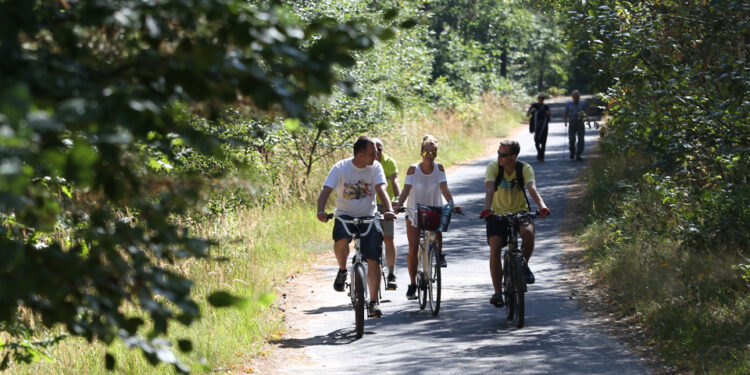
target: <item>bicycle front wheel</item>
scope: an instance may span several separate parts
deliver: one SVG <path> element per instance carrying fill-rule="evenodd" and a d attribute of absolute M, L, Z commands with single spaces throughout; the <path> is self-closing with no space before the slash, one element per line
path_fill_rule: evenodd
<path fill-rule="evenodd" d="M 365 296 L 365 273 L 364 266 L 360 263 L 354 264 L 354 290 L 353 294 L 355 298 L 354 308 L 355 314 L 356 338 L 360 338 L 363 336 L 364 328 Z"/>
<path fill-rule="evenodd" d="M 429 251 L 430 263 L 430 268 L 431 274 L 428 278 L 428 289 L 430 306 L 433 316 L 437 316 L 440 308 L 441 294 L 441 269 L 439 261 L 439 248 L 437 244 L 432 244 Z"/>
<path fill-rule="evenodd" d="M 525 314 L 525 287 L 526 283 L 524 269 L 524 260 L 521 254 L 516 254 L 513 258 L 513 265 L 514 289 L 513 295 L 517 328 L 521 328 L 524 326 Z"/>
<path fill-rule="evenodd" d="M 512 298 L 515 310 L 516 320 L 516 327 L 521 329 L 524 325 L 525 317 L 525 292 L 518 290 L 512 293 Z"/>
<path fill-rule="evenodd" d="M 506 256 L 504 256 L 503 265 L 503 296 L 505 300 L 505 304 L 506 318 L 511 321 L 514 317 L 515 309 L 515 299 L 513 296 L 514 286 L 513 286 L 510 263 L 510 258 L 506 252 Z"/>
<path fill-rule="evenodd" d="M 427 296 L 427 282 L 428 284 L 427 275 L 422 271 L 418 271 L 416 277 L 417 293 L 420 310 L 426 309 L 427 301 L 428 297 Z"/>

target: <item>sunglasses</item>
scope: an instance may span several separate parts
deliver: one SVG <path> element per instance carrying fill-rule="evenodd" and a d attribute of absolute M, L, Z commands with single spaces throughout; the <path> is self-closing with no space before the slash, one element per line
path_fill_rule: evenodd
<path fill-rule="evenodd" d="M 421 155 L 424 156 L 433 156 L 433 157 L 437 156 L 437 150 L 432 150 L 434 151 L 422 151 Z"/>
<path fill-rule="evenodd" d="M 506 157 L 514 155 L 513 153 L 504 153 L 498 152 L 498 157 Z"/>

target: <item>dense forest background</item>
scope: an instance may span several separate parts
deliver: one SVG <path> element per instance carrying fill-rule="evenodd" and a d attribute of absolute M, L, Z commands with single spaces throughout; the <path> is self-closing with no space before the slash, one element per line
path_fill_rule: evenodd
<path fill-rule="evenodd" d="M 353 138 L 363 133 L 382 137 L 399 161 L 413 161 L 408 151 L 426 131 L 438 135 L 448 163 L 470 156 L 477 138 L 500 135 L 498 129 L 519 124 L 518 104 L 536 93 L 567 94 L 573 88 L 600 94 L 609 117 L 600 157 L 587 176 L 589 215 L 580 231 L 596 271 L 624 314 L 646 326 L 661 353 L 680 368 L 698 372 L 744 373 L 749 367 L 750 285 L 748 158 L 750 148 L 748 43 L 750 6 L 740 0 L 647 2 L 538 0 L 274 1 L 0 0 L 0 240 L 0 368 L 20 373 L 94 372 L 106 368 L 132 373 L 187 371 L 230 366 L 258 353 L 264 340 L 279 334 L 281 315 L 268 307 L 285 276 L 300 269 L 310 253 L 323 250 L 328 233 L 315 223 L 308 207 L 332 161 L 347 154 Z"/>
<path fill-rule="evenodd" d="M 742 1 L 656 1 L 636 2 L 588 0 L 583 2 L 549 1 L 549 6 L 564 14 L 566 34 L 589 55 L 594 87 L 608 107 L 609 122 L 601 146 L 602 154 L 587 176 L 588 187 L 585 201 L 590 213 L 581 233 L 598 278 L 609 291 L 621 311 L 648 330 L 661 352 L 677 370 L 701 373 L 747 373 L 750 369 L 750 293 L 750 187 L 748 183 L 750 140 L 750 66 L 747 59 L 750 36 L 750 4 Z"/>

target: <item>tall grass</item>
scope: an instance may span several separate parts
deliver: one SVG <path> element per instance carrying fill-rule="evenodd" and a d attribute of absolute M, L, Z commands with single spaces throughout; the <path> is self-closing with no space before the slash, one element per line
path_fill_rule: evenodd
<path fill-rule="evenodd" d="M 684 208 L 699 204 L 697 198 L 678 194 L 677 188 L 671 189 L 668 181 L 655 181 L 645 172 L 649 159 L 635 155 L 610 155 L 594 161 L 586 176 L 587 190 L 583 203 L 587 210 L 587 217 L 579 231 L 596 277 L 607 290 L 620 311 L 638 320 L 644 327 L 661 354 L 674 366 L 689 372 L 717 374 L 747 374 L 750 368 L 750 286 L 737 265 L 749 263 L 742 257 L 743 249 L 732 248 L 719 241 L 696 243 L 685 236 L 681 214 Z"/>
<path fill-rule="evenodd" d="M 204 362 L 207 369 L 224 367 L 258 354 L 266 337 L 277 336 L 282 332 L 282 317 L 279 311 L 265 306 L 261 299 L 268 298 L 265 292 L 273 291 L 291 275 L 302 270 L 307 263 L 309 254 L 328 249 L 328 234 L 325 226 L 319 225 L 305 204 L 285 208 L 242 210 L 227 215 L 215 221 L 197 224 L 192 228 L 196 233 L 216 241 L 217 245 L 211 249 L 209 259 L 185 261 L 175 266 L 195 282 L 194 295 L 200 303 L 202 318 L 189 327 L 174 326 L 170 329 L 172 338 L 189 338 L 193 340 L 194 352 L 185 357 L 186 362 L 196 364 L 196 369 L 203 369 L 199 362 Z M 52 362 L 40 362 L 33 365 L 17 365 L 11 368 L 10 374 L 104 374 L 104 352 L 108 349 L 118 360 L 117 372 L 124 374 L 173 374 L 172 366 L 161 365 L 153 369 L 139 351 L 130 350 L 118 343 L 107 349 L 101 343 L 89 344 L 83 339 L 69 338 L 50 351 Z M 205 296 L 218 288 L 248 298 L 248 303 L 241 308 L 212 309 L 205 301 Z"/>
<path fill-rule="evenodd" d="M 202 318 L 189 327 L 173 326 L 170 330 L 172 338 L 191 338 L 195 351 L 182 357 L 197 370 L 232 368 L 261 352 L 265 340 L 283 334 L 283 312 L 262 303 L 268 292 L 274 293 L 290 276 L 305 269 L 311 253 L 330 252 L 333 265 L 332 245 L 330 238 L 331 225 L 320 224 L 315 217 L 314 200 L 331 165 L 320 165 L 312 175 L 306 191 L 292 192 L 300 199 L 291 204 L 235 211 L 213 220 L 190 224 L 194 233 L 215 241 L 208 259 L 188 260 L 174 266 L 196 283 L 193 290 L 202 312 Z M 404 174 L 406 165 L 418 161 L 421 137 L 428 133 L 435 135 L 440 143 L 440 161 L 447 166 L 483 154 L 482 139 L 501 136 L 520 123 L 521 112 L 504 99 L 485 94 L 481 101 L 455 112 L 435 112 L 422 118 L 406 119 L 395 124 L 387 133 L 377 134 L 386 144 L 386 152 L 397 160 Z M 173 367 L 166 365 L 152 367 L 140 353 L 117 343 L 108 348 L 100 343 L 90 343 L 78 338 L 70 338 L 63 341 L 49 352 L 51 359 L 30 365 L 12 364 L 9 374 L 105 374 L 104 355 L 107 350 L 117 358 L 117 374 L 173 374 Z M 205 296 L 217 289 L 228 290 L 249 300 L 243 308 L 216 309 L 205 303 Z M 278 184 L 285 186 L 294 185 L 283 179 L 299 174 L 281 174 Z M 349 156 L 350 150 L 344 150 L 329 161 Z"/>
<path fill-rule="evenodd" d="M 489 138 L 504 137 L 522 121 L 523 114 L 519 108 L 515 108 L 508 98 L 487 93 L 476 103 L 466 105 L 457 111 L 435 111 L 424 117 L 416 119 L 405 119 L 396 125 L 393 129 L 381 134 L 374 134 L 384 141 L 384 153 L 395 159 L 399 166 L 402 183 L 408 165 L 421 161 L 420 148 L 422 137 L 427 134 L 435 135 L 439 144 L 439 154 L 436 160 L 447 167 L 463 161 L 481 156 L 485 153 L 484 141 Z"/>

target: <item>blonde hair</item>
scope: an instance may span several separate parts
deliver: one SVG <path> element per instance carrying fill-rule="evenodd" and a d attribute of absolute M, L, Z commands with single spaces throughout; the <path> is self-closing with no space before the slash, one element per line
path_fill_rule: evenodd
<path fill-rule="evenodd" d="M 437 139 L 433 136 L 429 134 L 426 135 L 422 137 L 421 150 L 422 151 L 426 145 L 431 144 L 435 146 L 436 147 L 438 147 L 438 143 Z"/>

